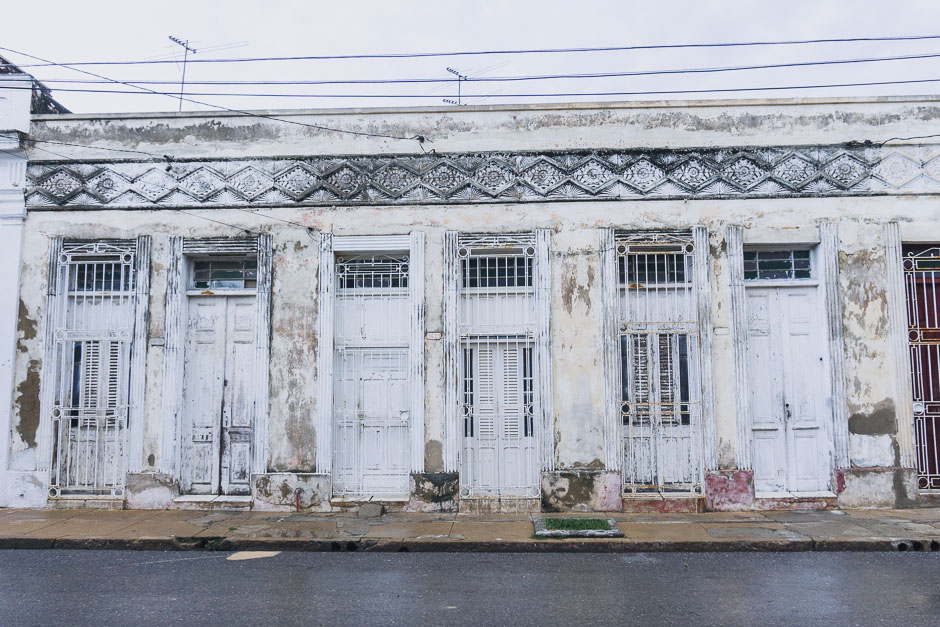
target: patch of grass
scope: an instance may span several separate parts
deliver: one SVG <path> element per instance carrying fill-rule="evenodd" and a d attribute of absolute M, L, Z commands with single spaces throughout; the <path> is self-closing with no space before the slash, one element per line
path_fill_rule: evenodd
<path fill-rule="evenodd" d="M 609 527 L 606 519 L 592 518 L 544 518 L 545 524 L 547 530 L 560 530 L 569 531 L 592 530 L 607 530 Z"/>

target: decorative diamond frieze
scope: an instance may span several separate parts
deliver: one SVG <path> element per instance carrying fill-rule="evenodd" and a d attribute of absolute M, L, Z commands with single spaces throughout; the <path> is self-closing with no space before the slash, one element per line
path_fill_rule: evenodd
<path fill-rule="evenodd" d="M 205 200 L 222 189 L 225 185 L 225 179 L 221 176 L 210 169 L 200 166 L 182 178 L 179 183 L 179 187 L 183 190 L 201 200 Z"/>
<path fill-rule="evenodd" d="M 772 173 L 776 179 L 790 187 L 796 189 L 801 187 L 817 173 L 817 169 L 811 161 L 797 155 L 791 155 L 775 166 Z"/>
<path fill-rule="evenodd" d="M 39 183 L 38 187 L 43 190 L 56 199 L 62 200 L 70 196 L 82 187 L 82 183 L 79 177 L 63 169 L 59 169 Z"/>
<path fill-rule="evenodd" d="M 622 177 L 625 182 L 643 192 L 647 192 L 663 182 L 666 178 L 665 171 L 661 168 L 645 158 L 641 158 L 630 166 L 625 170 Z"/>
<path fill-rule="evenodd" d="M 481 167 L 477 168 L 474 179 L 485 191 L 495 196 L 503 192 L 514 183 L 517 177 L 512 169 L 497 161 L 489 161 Z"/>
<path fill-rule="evenodd" d="M 86 184 L 86 188 L 92 193 L 103 200 L 104 202 L 108 202 L 125 192 L 130 186 L 129 182 L 123 177 L 111 171 L 105 170 L 89 178 Z"/>
<path fill-rule="evenodd" d="M 553 164 L 546 161 L 541 161 L 523 171 L 522 178 L 532 186 L 542 193 L 547 192 L 556 187 L 565 180 L 565 173 L 558 167 Z"/>
<path fill-rule="evenodd" d="M 252 200 L 268 191 L 273 186 L 273 179 L 266 173 L 253 166 L 249 166 L 230 176 L 227 180 L 227 184 L 242 197 L 248 200 Z"/>
<path fill-rule="evenodd" d="M 745 157 L 743 157 L 734 161 L 728 166 L 723 169 L 723 175 L 725 179 L 742 189 L 747 190 L 751 188 L 766 177 L 764 170 L 753 161 Z"/>
<path fill-rule="evenodd" d="M 331 174 L 326 177 L 326 182 L 330 184 L 335 190 L 346 196 L 351 196 L 361 189 L 363 182 L 363 178 L 358 171 L 348 166 L 343 166 Z"/>
<path fill-rule="evenodd" d="M 435 166 L 425 174 L 424 179 L 426 184 L 443 196 L 448 196 L 461 186 L 467 182 L 467 178 L 461 171 L 454 167 L 445 163 Z"/>
<path fill-rule="evenodd" d="M 572 172 L 572 179 L 581 185 L 595 192 L 606 186 L 610 183 L 616 180 L 616 174 L 609 168 L 600 161 L 596 159 L 592 159 L 577 168 Z"/>
<path fill-rule="evenodd" d="M 874 173 L 884 181 L 896 187 L 900 187 L 908 183 L 919 175 L 921 171 L 919 163 L 907 157 L 897 153 L 892 153 L 882 160 L 874 169 Z"/>
<path fill-rule="evenodd" d="M 436 154 L 399 156 L 317 157 L 294 159 L 251 159 L 177 163 L 171 168 L 151 162 L 80 162 L 50 165 L 35 163 L 28 167 L 27 206 L 32 208 L 159 207 L 266 206 L 289 204 L 307 205 L 425 203 L 524 202 L 629 198 L 683 198 L 859 195 L 877 193 L 940 193 L 940 157 L 921 146 L 897 146 L 882 149 L 834 145 L 802 147 L 774 146 L 687 150 L 655 149 L 594 152 L 589 150 L 568 152 Z"/>
<path fill-rule="evenodd" d="M 301 165 L 296 165 L 273 177 L 275 184 L 283 191 L 296 200 L 303 198 L 315 184 L 319 180 L 307 168 Z"/>
<path fill-rule="evenodd" d="M 395 195 L 397 195 L 413 186 L 418 179 L 418 177 L 407 169 L 397 165 L 390 165 L 379 170 L 372 178 L 373 182 Z"/>
<path fill-rule="evenodd" d="M 152 202 L 155 202 L 175 191 L 177 187 L 177 180 L 171 176 L 162 168 L 152 168 L 136 179 L 133 184 L 133 189 Z"/>
<path fill-rule="evenodd" d="M 700 188 L 706 183 L 714 177 L 715 171 L 697 158 L 693 157 L 680 165 L 672 171 L 671 178 L 690 190 L 694 191 Z"/>
<path fill-rule="evenodd" d="M 863 179 L 870 171 L 864 163 L 853 157 L 843 154 L 832 161 L 824 168 L 824 172 L 830 180 L 843 188 L 847 189 L 852 187 Z"/>

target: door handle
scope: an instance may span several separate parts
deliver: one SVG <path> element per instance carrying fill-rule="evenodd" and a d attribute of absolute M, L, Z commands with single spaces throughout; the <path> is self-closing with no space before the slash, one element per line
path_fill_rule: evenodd
<path fill-rule="evenodd" d="M 791 418 L 792 417 L 790 408 L 789 407 L 789 403 L 785 403 L 785 412 L 784 410 L 785 420 L 788 422 Z"/>

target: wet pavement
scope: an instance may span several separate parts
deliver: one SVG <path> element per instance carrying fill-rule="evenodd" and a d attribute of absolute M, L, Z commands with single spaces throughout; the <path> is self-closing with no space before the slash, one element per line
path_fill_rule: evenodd
<path fill-rule="evenodd" d="M 881 550 L 940 551 L 940 507 L 900 510 L 801 511 L 646 514 L 602 514 L 615 520 L 625 536 L 617 539 L 542 540 L 533 538 L 532 518 L 542 514 L 492 515 L 444 513 L 424 514 L 393 512 L 371 518 L 359 518 L 353 513 L 282 513 L 260 512 L 124 510 L 26 510 L 0 509 L 0 548 L 262 549 L 291 550 L 471 550 L 520 551 L 561 550 L 618 551 L 667 550 Z"/>
<path fill-rule="evenodd" d="M 516 624 L 529 625 L 624 624 L 779 625 L 806 624 L 847 625 L 940 625 L 940 553 L 632 553 L 628 554 L 410 553 L 264 553 L 116 551 L 46 551 L 0 550 L 0 621 L 5 625 L 55 624 L 61 622 L 77 625 L 164 623 L 250 625 L 258 624 L 371 625 L 423 624 L 446 625 Z"/>

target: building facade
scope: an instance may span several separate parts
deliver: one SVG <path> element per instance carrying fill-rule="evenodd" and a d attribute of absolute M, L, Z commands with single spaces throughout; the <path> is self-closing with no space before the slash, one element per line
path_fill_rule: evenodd
<path fill-rule="evenodd" d="M 331 510 L 371 499 L 413 511 L 655 510 L 915 506 L 940 490 L 936 421 L 940 419 L 940 142 L 935 141 L 940 99 L 862 99 L 635 103 L 205 114 L 36 115 L 30 127 L 12 409 L 2 435 L 6 506 L 223 507 Z"/>

